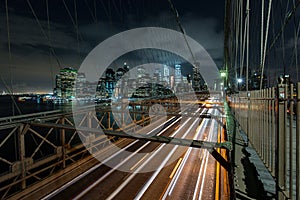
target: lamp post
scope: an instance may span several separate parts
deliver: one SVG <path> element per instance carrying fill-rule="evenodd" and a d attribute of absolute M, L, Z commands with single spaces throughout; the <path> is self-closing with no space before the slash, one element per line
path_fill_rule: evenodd
<path fill-rule="evenodd" d="M 243 81 L 243 79 L 242 78 L 238 78 L 237 80 L 238 86 L 238 90 L 240 90 L 240 85 Z"/>

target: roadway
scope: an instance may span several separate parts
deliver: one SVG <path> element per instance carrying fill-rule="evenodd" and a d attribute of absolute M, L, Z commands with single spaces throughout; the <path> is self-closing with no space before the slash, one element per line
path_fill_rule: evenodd
<path fill-rule="evenodd" d="M 88 171 L 64 186 L 44 197 L 44 199 L 215 199 L 216 189 L 219 182 L 216 178 L 216 161 L 207 150 L 173 145 L 125 139 L 127 143 L 120 151 L 110 154 L 100 163 Z M 151 134 L 158 132 L 157 135 L 217 142 L 218 138 L 219 128 L 218 124 L 215 120 L 191 117 L 186 117 L 178 116 L 169 118 L 166 123 L 162 123 L 158 120 L 150 125 L 143 129 L 144 133 Z M 207 113 L 215 115 L 219 114 L 218 109 L 209 109 L 204 107 L 200 107 L 192 114 L 196 116 Z"/>

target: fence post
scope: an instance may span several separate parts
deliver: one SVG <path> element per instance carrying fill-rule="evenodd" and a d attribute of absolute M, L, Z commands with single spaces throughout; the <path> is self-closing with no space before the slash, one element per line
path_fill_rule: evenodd
<path fill-rule="evenodd" d="M 296 122 L 296 157 L 296 199 L 300 199 L 300 145 L 299 147 L 300 141 L 300 82 L 298 83 L 297 92 L 297 104 L 296 113 L 297 111 L 296 118 L 297 119 Z"/>
<path fill-rule="evenodd" d="M 286 166 L 285 159 L 286 161 L 285 151 L 285 147 L 286 139 L 285 141 L 286 134 L 285 129 L 286 103 L 286 89 L 285 85 L 281 84 L 279 85 L 278 86 L 278 99 L 277 106 L 278 104 L 277 119 L 277 127 L 276 148 L 276 172 L 277 186 L 276 191 L 277 199 L 281 200 L 285 198 L 284 194 L 285 186 L 285 170 Z"/>
<path fill-rule="evenodd" d="M 294 169 L 293 165 L 294 159 L 294 155 L 293 148 L 294 150 L 293 144 L 294 140 L 293 131 L 294 117 L 293 111 L 294 113 L 293 105 L 294 107 L 293 96 L 293 84 L 291 84 L 290 87 L 290 104 L 289 108 L 290 114 L 290 120 L 289 141 L 289 149 L 290 153 L 289 158 L 290 174 L 289 185 L 289 193 L 290 199 L 293 199 L 293 189 Z"/>
<path fill-rule="evenodd" d="M 266 91 L 266 122 L 267 138 L 267 145 L 268 143 L 267 147 L 266 152 L 267 150 L 267 158 L 266 162 L 269 170 L 271 171 L 271 164 L 270 160 L 271 154 L 270 152 L 271 148 L 271 135 L 270 126 L 271 122 L 270 117 L 270 95 L 271 97 L 270 93 L 271 89 L 269 87 Z"/>
<path fill-rule="evenodd" d="M 251 119 L 251 115 L 250 117 L 251 113 L 251 110 L 250 112 L 251 106 L 251 101 L 250 92 L 247 92 L 247 98 L 246 96 L 247 100 L 247 110 L 246 121 L 247 125 L 246 123 L 247 128 L 246 131 L 247 131 L 247 135 L 248 139 L 251 138 L 250 127 L 249 127 L 251 123 L 250 121 Z"/>
<path fill-rule="evenodd" d="M 275 89 L 273 86 L 272 91 L 272 95 L 271 93 L 272 101 L 272 108 L 271 112 L 272 122 L 272 133 L 271 137 L 272 143 L 272 175 L 275 176 L 276 170 L 276 138 L 276 114 L 275 110 L 276 104 L 276 99 Z"/>
<path fill-rule="evenodd" d="M 260 116 L 259 122 L 260 126 L 259 127 L 259 133 L 258 138 L 261 142 L 260 143 L 260 147 L 259 149 L 261 158 L 263 159 L 264 157 L 263 147 L 264 145 L 264 135 L 265 137 L 263 130 L 264 130 L 263 123 L 263 99 L 262 101 L 263 97 L 263 90 L 260 90 L 259 93 L 259 100 L 260 98 L 259 102 L 260 106 L 259 113 L 259 118 Z"/>

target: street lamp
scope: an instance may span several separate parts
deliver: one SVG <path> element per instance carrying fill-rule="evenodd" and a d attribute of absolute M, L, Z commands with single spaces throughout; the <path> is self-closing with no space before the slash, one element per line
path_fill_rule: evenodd
<path fill-rule="evenodd" d="M 238 78 L 237 80 L 238 86 L 238 90 L 240 90 L 240 85 L 243 81 L 243 79 L 242 78 Z"/>
<path fill-rule="evenodd" d="M 220 70 L 220 75 L 222 78 L 226 78 L 227 75 L 226 70 Z"/>

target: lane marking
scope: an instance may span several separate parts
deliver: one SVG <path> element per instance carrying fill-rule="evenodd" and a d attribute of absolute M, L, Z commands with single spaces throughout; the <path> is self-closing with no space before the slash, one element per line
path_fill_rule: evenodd
<path fill-rule="evenodd" d="M 73 200 L 79 199 L 89 192 L 91 190 L 98 184 L 111 174 L 119 167 L 130 159 L 138 153 L 138 151 L 142 150 L 144 148 L 149 144 L 150 144 L 150 141 L 144 144 L 144 145 L 134 152 L 128 157 L 120 163 L 114 168 L 112 169 L 103 176 L 88 187 L 76 196 Z M 174 125 L 177 121 L 181 120 L 181 117 L 180 117 L 167 127 L 164 129 L 158 134 L 156 135 L 160 135 L 170 127 Z M 133 144 L 137 142 L 139 141 L 135 141 Z M 120 151 L 122 151 L 123 149 Z"/>
<path fill-rule="evenodd" d="M 205 167 L 203 172 L 204 172 L 202 181 L 200 190 L 199 194 L 199 198 L 197 199 L 201 200 L 202 198 L 203 191 L 205 178 L 207 174 L 208 159 L 210 154 L 208 153 L 210 152 L 206 151 L 207 157 L 206 155 L 206 160 Z M 209 141 L 212 141 L 213 131 L 214 133 L 215 123 L 216 123 L 214 119 L 211 123 L 209 134 Z M 215 114 L 215 109 L 214 112 L 213 114 Z"/>
<path fill-rule="evenodd" d="M 201 152 L 202 159 L 199 171 L 199 173 L 196 184 L 194 192 L 193 199 L 194 200 L 197 198 L 198 191 L 199 185 L 200 187 L 200 182 L 201 176 L 203 172 L 206 158 L 208 157 L 208 151 L 206 149 L 202 149 L 204 150 Z M 208 125 L 209 121 L 211 123 L 209 119 L 206 119 Z M 211 114 L 211 109 L 209 113 Z M 200 193 L 199 196 L 200 198 Z M 207 140 L 206 138 L 205 140 Z"/>
<path fill-rule="evenodd" d="M 173 176 L 178 168 L 180 163 L 181 163 L 182 159 L 183 158 L 180 158 L 174 168 L 171 174 L 170 174 L 169 178 L 172 179 Z"/>
<path fill-rule="evenodd" d="M 46 200 L 53 197 L 64 190 L 69 187 L 95 170 L 103 165 L 104 165 L 104 163 L 109 161 L 114 158 L 118 155 L 123 152 L 127 149 L 134 145 L 134 144 L 138 142 L 138 140 L 135 141 L 119 151 L 115 153 L 103 161 L 103 162 L 96 165 L 77 177 L 63 185 L 63 186 L 55 190 L 41 199 L 42 200 Z M 176 117 L 171 117 L 170 119 L 156 127 L 154 129 L 147 133 L 148 134 L 149 134 L 160 128 L 162 126 L 174 119 Z M 180 117 L 172 123 L 172 125 L 176 123 L 182 118 Z M 161 131 L 162 132 L 165 130 Z"/>
<path fill-rule="evenodd" d="M 168 145 L 164 143 L 141 165 L 135 170 L 135 173 L 128 177 L 128 179 L 121 184 L 107 199 L 112 199 L 128 184 L 136 175 L 144 166 L 148 164 L 148 162 L 160 152 L 164 146 Z M 160 171 L 163 166 L 164 165 L 165 165 L 169 158 L 172 156 L 174 148 L 176 150 L 178 146 L 176 145 L 168 155 L 163 162 L 155 172 L 155 174 Z M 175 131 L 170 137 L 174 137 L 179 131 L 185 127 L 185 125 L 192 119 L 191 117 L 181 125 L 180 128 Z M 134 199 L 139 199 L 138 195 L 139 196 L 142 196 L 143 194 L 144 193 L 140 191 L 136 198 Z M 199 109 L 198 108 L 196 112 L 199 112 L 200 108 Z M 185 137 L 188 133 L 187 131 L 184 136 Z M 144 188 L 148 187 L 150 186 L 144 186 Z M 150 180 L 151 183 L 154 180 Z"/>
<path fill-rule="evenodd" d="M 181 173 L 188 158 L 192 149 L 190 148 L 189 148 L 184 157 L 183 160 L 180 165 L 178 170 L 177 170 L 175 175 L 170 184 L 167 185 L 167 189 L 165 190 L 161 199 L 166 199 L 167 196 L 171 194 L 174 188 Z M 201 136 L 203 135 L 203 131 L 202 131 L 204 127 L 205 127 L 207 123 L 207 119 L 204 119 L 197 128 L 193 139 L 195 139 L 199 138 L 199 134 Z M 196 120 L 194 121 L 196 122 L 200 121 L 198 120 L 200 119 Z M 206 111 L 205 109 L 202 113 L 205 111 Z"/>
<path fill-rule="evenodd" d="M 219 200 L 220 198 L 220 164 L 217 160 L 216 162 L 216 176 L 215 191 L 215 200 Z M 221 142 L 221 138 L 220 131 L 221 127 L 219 127 L 218 130 L 218 143 Z M 220 155 L 220 147 L 219 149 L 218 147 L 217 151 Z"/>
<path fill-rule="evenodd" d="M 149 154 L 148 152 L 147 154 L 142 157 L 143 158 L 139 160 L 134 166 L 130 168 L 131 171 L 137 167 Z"/>

